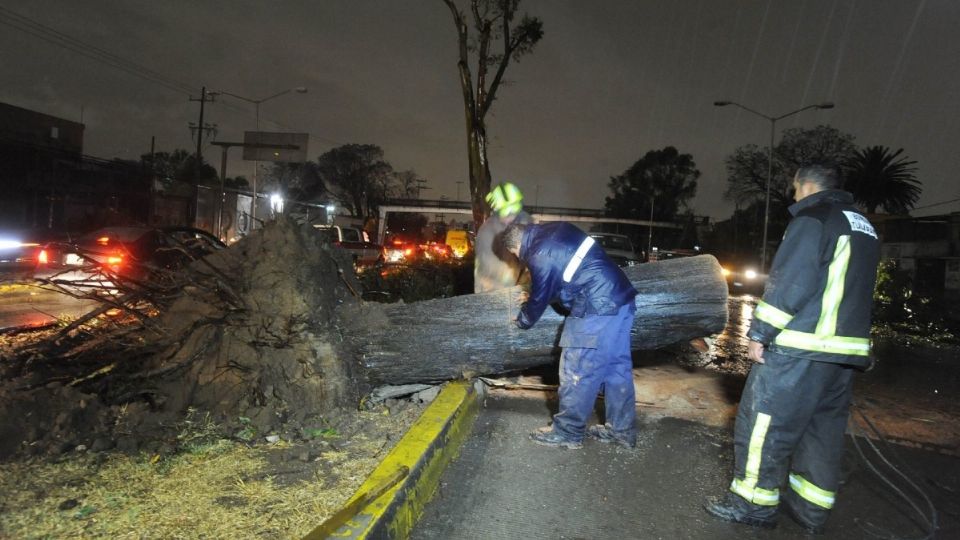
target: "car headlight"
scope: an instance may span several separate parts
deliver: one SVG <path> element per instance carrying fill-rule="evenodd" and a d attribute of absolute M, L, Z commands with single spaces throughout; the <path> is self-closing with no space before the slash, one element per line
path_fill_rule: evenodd
<path fill-rule="evenodd" d="M 752 269 L 747 269 L 744 274 L 746 278 L 746 279 L 751 280 L 755 279 L 758 275 L 756 271 Z"/>

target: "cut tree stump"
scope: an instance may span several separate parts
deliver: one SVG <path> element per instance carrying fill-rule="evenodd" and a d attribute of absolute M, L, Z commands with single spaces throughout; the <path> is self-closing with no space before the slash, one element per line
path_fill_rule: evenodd
<path fill-rule="evenodd" d="M 558 343 L 564 317 L 549 308 L 531 330 L 520 330 L 512 322 L 518 311 L 517 300 L 521 287 L 407 304 L 365 304 L 348 310 L 341 318 L 344 338 L 353 345 L 372 385 L 443 381 L 464 377 L 511 372 L 554 362 L 559 354 Z M 645 264 L 623 269 L 639 293 L 636 298 L 637 312 L 631 335 L 633 350 L 648 350 L 721 332 L 727 321 L 727 285 L 718 261 L 708 254 L 694 257 Z"/>

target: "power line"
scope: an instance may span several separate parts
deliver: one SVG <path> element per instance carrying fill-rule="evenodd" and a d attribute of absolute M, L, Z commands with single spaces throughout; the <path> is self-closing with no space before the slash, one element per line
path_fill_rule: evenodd
<path fill-rule="evenodd" d="M 0 23 L 76 53 L 98 61 L 120 70 L 162 86 L 173 91 L 189 94 L 196 91 L 196 87 L 169 77 L 151 69 L 79 40 L 0 6 Z"/>
<path fill-rule="evenodd" d="M 167 76 L 152 69 L 80 40 L 62 32 L 0 6 L 0 23 L 42 40 L 99 62 L 111 67 L 156 84 L 173 91 L 190 95 L 197 92 L 200 88 Z M 219 104 L 224 108 L 248 115 L 248 110 L 220 100 Z M 293 129 L 281 123 L 266 119 L 281 129 Z M 314 138 L 335 145 L 342 143 L 321 137 Z"/>
<path fill-rule="evenodd" d="M 949 200 L 931 204 L 913 208 L 912 210 L 917 210 L 939 206 L 948 204 L 960 201 L 960 198 L 955 198 Z"/>

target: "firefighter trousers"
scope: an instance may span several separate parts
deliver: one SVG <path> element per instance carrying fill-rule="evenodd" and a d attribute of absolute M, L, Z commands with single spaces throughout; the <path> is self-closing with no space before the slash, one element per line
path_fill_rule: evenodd
<path fill-rule="evenodd" d="M 748 377 L 738 410 L 735 427 L 735 468 L 731 491 L 756 505 L 774 507 L 780 503 L 781 485 L 784 485 L 784 501 L 797 516 L 809 525 L 818 526 L 825 522 L 834 503 L 839 482 L 854 370 L 849 366 L 807 360 L 788 356 L 767 350 L 764 354 L 765 364 L 754 364 Z"/>
<path fill-rule="evenodd" d="M 632 302 L 619 308 L 616 314 L 607 316 L 589 315 L 582 318 L 570 317 L 566 319 L 560 343 L 563 348 L 560 363 L 559 411 L 553 417 L 553 429 L 570 440 L 582 440 L 585 433 L 586 423 L 592 413 L 598 393 L 602 390 L 604 395 L 605 421 L 611 425 L 615 434 L 625 440 L 633 440 L 636 435 L 635 421 L 636 417 L 635 391 L 633 383 L 630 335 L 636 309 Z"/>

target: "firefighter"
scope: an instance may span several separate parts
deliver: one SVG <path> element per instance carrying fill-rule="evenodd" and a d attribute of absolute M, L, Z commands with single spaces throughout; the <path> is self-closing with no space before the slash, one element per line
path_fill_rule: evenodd
<path fill-rule="evenodd" d="M 500 234 L 513 222 L 530 223 L 532 218 L 522 208 L 523 195 L 519 188 L 511 182 L 496 185 L 486 196 L 485 199 L 493 211 L 492 215 L 483 223 L 477 232 L 475 250 L 474 288 L 476 293 L 500 289 L 516 285 L 521 273 L 521 266 L 515 257 L 496 249 L 495 237 Z"/>
<path fill-rule="evenodd" d="M 636 310 L 634 299 L 637 293 L 624 273 L 587 234 L 569 223 L 552 222 L 541 224 L 513 224 L 505 230 L 500 240 L 504 248 L 521 260 L 530 272 L 530 295 L 521 295 L 521 308 L 514 322 L 520 329 L 528 329 L 538 321 L 549 304 L 560 303 L 568 312 L 560 339 L 562 350 L 560 364 L 559 409 L 551 427 L 542 428 L 530 434 L 533 441 L 541 445 L 579 449 L 585 435 L 606 443 L 613 443 L 630 448 L 635 447 L 635 395 L 632 374 L 630 332 Z M 606 424 L 586 426 L 601 388 L 604 394 Z"/>
<path fill-rule="evenodd" d="M 735 427 L 735 469 L 730 491 L 725 498 L 707 500 L 705 511 L 723 520 L 767 528 L 775 527 L 778 507 L 782 508 L 809 533 L 822 533 L 837 493 L 854 371 L 869 367 L 871 305 L 879 256 L 879 241 L 873 225 L 855 208 L 851 194 L 841 190 L 841 176 L 834 166 L 814 164 L 801 167 L 794 176 L 795 202 L 789 209 L 793 217 L 775 256 L 763 296 L 756 307 L 749 332 L 748 357 L 754 362 L 739 405 Z"/>

